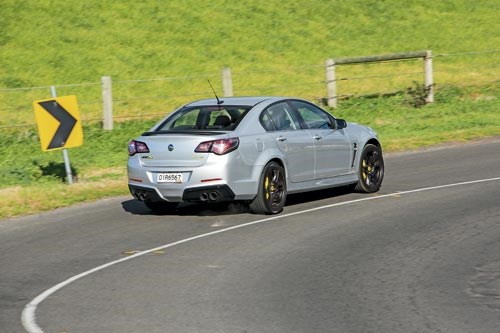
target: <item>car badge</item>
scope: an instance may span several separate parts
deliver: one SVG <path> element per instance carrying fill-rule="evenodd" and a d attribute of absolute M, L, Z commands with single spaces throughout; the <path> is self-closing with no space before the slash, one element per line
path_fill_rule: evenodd
<path fill-rule="evenodd" d="M 168 150 L 171 151 L 175 150 L 174 149 L 174 148 L 173 144 L 169 144 L 168 146 Z"/>

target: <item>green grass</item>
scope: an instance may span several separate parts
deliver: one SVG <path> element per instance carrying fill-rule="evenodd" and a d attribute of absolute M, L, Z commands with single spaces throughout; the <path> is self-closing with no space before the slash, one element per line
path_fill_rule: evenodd
<path fill-rule="evenodd" d="M 386 150 L 391 151 L 399 151 L 434 145 L 445 142 L 459 142 L 474 139 L 500 135 L 500 101 L 497 97 L 500 92 L 500 86 L 483 88 L 473 87 L 458 89 L 443 89 L 436 94 L 434 103 L 421 108 L 415 108 L 406 102 L 407 97 L 400 95 L 387 98 L 362 98 L 344 101 L 338 111 L 334 111 L 338 116 L 370 126 L 377 130 Z"/>
<path fill-rule="evenodd" d="M 439 1 L 430 5 L 427 1 L 419 0 L 410 2 L 353 0 L 349 1 L 229 1 L 217 0 L 206 2 L 195 0 L 173 1 L 121 1 L 105 2 L 97 0 L 78 1 L 56 0 L 3 0 L 0 9 L 2 13 L 0 24 L 2 32 L 0 43 L 3 49 L 0 68 L 8 69 L 1 76 L 0 81 L 6 87 L 94 82 L 102 75 L 110 75 L 118 79 L 137 79 L 218 71 L 223 65 L 243 69 L 279 66 L 295 66 L 316 64 L 329 57 L 352 56 L 429 49 L 447 53 L 451 52 L 487 49 L 500 44 L 498 15 L 500 4 L 497 0 L 457 1 Z"/>
<path fill-rule="evenodd" d="M 350 1 L 231 1 L 151 1 L 1 0 L 0 5 L 0 218 L 41 211 L 107 196 L 127 193 L 125 168 L 127 141 L 153 125 L 154 120 L 185 102 L 212 95 L 207 77 L 221 93 L 221 69 L 228 65 L 232 70 L 235 95 L 291 95 L 318 101 L 326 96 L 324 62 L 328 58 L 372 55 L 431 49 L 434 55 L 434 79 L 436 83 L 436 103 L 417 109 L 406 104 L 404 94 L 383 98 L 353 98 L 341 101 L 334 115 L 372 126 L 379 133 L 386 151 L 397 151 L 452 141 L 460 141 L 500 134 L 498 48 L 500 44 L 500 2 L 496 0 L 417 1 L 403 2 L 397 0 L 377 1 L 354 0 Z M 41 153 L 36 130 L 32 101 L 50 97 L 50 85 L 56 85 L 58 96 L 77 94 L 84 130 L 84 146 L 69 149 L 70 159 L 79 181 L 70 187 L 62 183 L 63 159 L 60 151 Z M 378 92 L 403 91 L 415 81 L 422 82 L 422 61 L 416 61 L 346 66 L 337 69 L 339 95 L 361 95 Z M 101 130 L 102 107 L 100 78 L 106 75 L 112 76 L 115 126 L 111 132 Z M 176 79 L 151 80 L 172 77 L 184 77 Z"/>
<path fill-rule="evenodd" d="M 2 0 L 0 4 L 0 45 L 2 52 L 0 59 L 0 126 L 34 122 L 31 101 L 50 97 L 48 86 L 56 84 L 59 96 L 74 94 L 78 96 L 82 119 L 87 122 L 101 119 L 101 103 L 100 78 L 108 74 L 113 80 L 114 113 L 116 117 L 127 118 L 161 114 L 190 100 L 205 97 L 211 94 L 207 78 L 221 91 L 221 68 L 232 67 L 235 95 L 295 95 L 314 100 L 325 97 L 323 62 L 328 58 L 361 56 L 431 49 L 435 55 L 497 49 L 500 44 L 500 21 L 497 14 L 500 10 L 500 2 L 496 0 L 458 1 L 439 1 L 431 4 L 423 0 L 407 2 L 397 0 L 379 1 L 354 0 L 350 1 L 277 1 L 202 1 L 194 0 L 172 1 L 122 1 L 104 2 L 97 0 L 80 1 L 72 0 Z M 422 65 L 420 60 L 393 64 L 345 66 L 338 69 L 338 78 L 356 78 L 370 75 L 372 79 L 340 81 L 339 94 L 357 94 L 404 89 L 414 80 L 422 81 Z M 499 79 L 498 53 L 435 57 L 435 82 L 439 84 L 468 84 Z M 194 76 L 176 80 L 148 81 L 149 79 Z M 1 90 L 27 87 L 42 87 L 28 90 Z M 406 75 L 390 77 L 384 75 L 398 73 Z"/>
<path fill-rule="evenodd" d="M 152 126 L 154 121 L 137 121 L 118 123 L 113 131 L 104 131 L 96 124 L 84 127 L 84 146 L 69 149 L 69 155 L 77 180 L 75 184 L 68 186 L 63 181 L 65 174 L 61 150 L 45 152 L 41 152 L 36 131 L 13 132 L 2 137 L 4 144 L 0 148 L 0 218 L 42 211 L 72 204 L 78 202 L 95 200 L 103 197 L 128 193 L 126 176 L 127 142 Z M 491 97 L 499 92 L 500 87 L 495 91 L 490 87 L 481 89 L 476 87 L 467 89 L 443 91 L 437 94 L 435 103 L 421 108 L 415 108 L 409 105 L 406 96 L 400 95 L 383 98 L 359 98 L 343 101 L 340 108 L 333 111 L 336 116 L 371 126 L 379 133 L 385 152 L 392 152 L 418 148 L 448 142 L 457 142 L 500 135 L 500 99 Z"/>
<path fill-rule="evenodd" d="M 154 123 L 150 121 L 131 121 L 122 123 L 116 123 L 114 131 L 104 131 L 97 125 L 84 126 L 84 144 L 79 147 L 68 149 L 70 160 L 75 173 L 81 181 L 92 181 L 101 179 L 114 178 L 116 174 L 123 175 L 123 170 L 127 160 L 127 145 L 128 141 L 151 127 Z M 42 152 L 36 130 L 32 129 L 28 131 L 5 133 L 2 138 L 4 143 L 0 148 L 0 153 L 2 157 L 0 161 L 0 188 L 18 185 L 29 185 L 35 183 L 58 183 L 65 176 L 65 172 L 62 151 L 58 150 Z M 109 170 L 103 173 L 99 170 Z"/>

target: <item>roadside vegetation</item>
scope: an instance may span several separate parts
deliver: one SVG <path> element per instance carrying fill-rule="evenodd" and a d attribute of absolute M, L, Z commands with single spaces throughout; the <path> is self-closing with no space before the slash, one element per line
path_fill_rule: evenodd
<path fill-rule="evenodd" d="M 211 73 L 216 90 L 220 91 L 220 69 L 226 65 L 232 68 L 236 95 L 262 94 L 300 96 L 317 102 L 325 96 L 323 63 L 326 58 L 372 55 L 431 49 L 439 55 L 470 53 L 462 56 L 436 58 L 434 62 L 436 87 L 435 104 L 419 105 L 420 92 L 413 81 L 422 81 L 422 74 L 385 77 L 389 73 L 405 73 L 422 70 L 422 65 L 414 61 L 394 64 L 342 67 L 337 74 L 340 78 L 366 76 L 374 79 L 339 81 L 339 93 L 353 96 L 339 100 L 339 107 L 331 111 L 335 116 L 371 126 L 378 132 L 386 153 L 500 135 L 500 97 L 498 53 L 478 55 L 473 53 L 494 49 L 500 42 L 499 2 L 495 0 L 461 1 L 443 1 L 430 5 L 425 1 L 414 1 L 411 5 L 398 1 L 262 1 L 230 2 L 219 0 L 208 2 L 195 1 L 149 2 L 124 1 L 107 3 L 95 0 L 81 2 L 56 0 L 25 1 L 4 0 L 0 5 L 0 46 L 2 50 L 0 63 L 0 219 L 48 210 L 76 203 L 128 193 L 126 176 L 127 142 L 149 128 L 163 115 L 186 101 L 210 96 L 189 96 L 190 92 L 209 91 L 205 77 L 196 80 L 127 82 L 137 80 Z M 84 127 L 84 146 L 68 149 L 76 181 L 71 187 L 64 183 L 65 172 L 61 151 L 41 152 L 31 104 L 34 100 L 48 98 L 48 85 L 60 85 L 58 95 L 77 94 Z M 104 75 L 111 75 L 117 84 L 114 92 L 116 124 L 112 131 L 103 131 L 100 124 L 101 108 L 99 79 Z M 386 91 L 392 94 L 366 97 L 368 93 Z"/>
<path fill-rule="evenodd" d="M 38 141 L 38 133 L 34 130 L 10 133 L 2 137 L 0 172 L 0 218 L 38 212 L 81 202 L 128 193 L 126 176 L 127 142 L 155 124 L 153 120 L 118 122 L 113 131 L 102 131 L 99 124 L 84 126 L 84 146 L 69 149 L 70 161 L 77 181 L 72 185 L 66 185 L 63 158 L 60 150 L 42 153 Z M 336 116 L 371 126 L 378 132 L 386 152 L 410 150 L 447 142 L 459 143 L 469 140 L 500 135 L 500 108 L 499 91 L 488 88 L 470 88 L 461 90 L 443 91 L 436 95 L 436 103 L 420 108 L 407 105 L 404 95 L 381 98 L 360 98 L 343 101 L 341 107 L 331 112 Z"/>

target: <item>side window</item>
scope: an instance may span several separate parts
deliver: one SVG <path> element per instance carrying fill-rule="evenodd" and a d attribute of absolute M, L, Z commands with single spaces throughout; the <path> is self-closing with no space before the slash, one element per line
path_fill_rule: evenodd
<path fill-rule="evenodd" d="M 261 116 L 260 118 L 260 122 L 266 131 L 274 131 L 276 130 L 269 114 L 267 111 L 264 111 Z"/>
<path fill-rule="evenodd" d="M 282 103 L 278 103 L 268 107 L 261 118 L 261 123 L 265 129 L 269 131 L 272 130 L 282 131 L 287 130 L 295 130 L 300 127 L 297 122 L 292 115 L 292 111 L 290 107 L 287 103 L 283 102 Z"/>
<path fill-rule="evenodd" d="M 319 108 L 311 104 L 306 103 L 299 101 L 292 101 L 292 104 L 297 108 L 298 112 L 302 118 L 309 129 L 323 129 L 334 128 L 334 126 L 331 119 L 326 112 Z"/>

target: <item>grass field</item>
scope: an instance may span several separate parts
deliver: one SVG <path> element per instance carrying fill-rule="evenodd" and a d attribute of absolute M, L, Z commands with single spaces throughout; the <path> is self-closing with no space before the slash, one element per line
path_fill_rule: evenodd
<path fill-rule="evenodd" d="M 162 115 L 183 103 L 211 95 L 206 79 L 213 81 L 217 91 L 221 91 L 221 69 L 227 65 L 232 69 L 235 95 L 293 95 L 317 101 L 326 96 L 323 62 L 328 58 L 360 56 L 423 50 L 433 50 L 436 88 L 436 103 L 415 109 L 404 100 L 409 97 L 400 93 L 390 97 L 364 98 L 359 96 L 376 92 L 404 91 L 416 81 L 422 82 L 422 64 L 420 60 L 339 67 L 339 95 L 354 95 L 358 97 L 343 100 L 333 113 L 337 116 L 372 126 L 378 131 L 386 151 L 397 151 L 446 142 L 500 135 L 499 68 L 500 22 L 498 18 L 500 2 L 496 0 L 462 1 L 363 1 L 233 1 L 123 1 L 1 0 L 0 5 L 0 123 L 0 218 L 41 211 L 74 203 L 127 192 L 125 170 L 127 141 L 147 128 Z M 62 156 L 60 151 L 41 153 L 32 106 L 34 100 L 50 98 L 50 85 L 55 85 L 59 96 L 77 94 L 84 127 L 84 145 L 68 151 L 79 182 L 67 187 L 61 180 Z M 101 131 L 99 124 L 102 112 L 100 77 L 106 75 L 113 76 L 114 113 L 117 122 L 113 131 Z"/>
<path fill-rule="evenodd" d="M 362 56 L 432 49 L 435 56 L 435 81 L 439 86 L 447 84 L 468 84 L 496 80 L 499 76 L 498 53 L 468 53 L 499 49 L 500 41 L 500 2 L 496 0 L 461 0 L 429 2 L 418 0 L 409 3 L 396 0 L 380 1 L 315 1 L 311 0 L 265 1 L 256 0 L 243 2 L 218 0 L 148 1 L 50 0 L 2 0 L 0 4 L 0 45 L 2 52 L 0 59 L 0 127 L 34 123 L 31 101 L 50 97 L 48 86 L 56 85 L 60 96 L 77 94 L 83 118 L 86 122 L 100 120 L 102 111 L 100 77 L 111 76 L 113 80 L 114 114 L 121 119 L 160 114 L 190 100 L 209 95 L 208 77 L 221 92 L 221 69 L 227 65 L 233 70 L 235 95 L 295 95 L 314 100 L 325 96 L 323 64 L 327 58 Z M 338 77 L 353 79 L 340 82 L 339 94 L 358 94 L 403 89 L 411 85 L 413 80 L 422 80 L 420 61 L 375 65 L 346 66 L 339 69 Z M 368 76 L 372 79 L 356 79 Z"/>
<path fill-rule="evenodd" d="M 68 149 L 74 173 L 78 178 L 75 184 L 68 186 L 63 181 L 65 174 L 61 150 L 42 153 L 34 130 L 25 132 L 14 132 L 3 137 L 3 144 L 0 148 L 1 159 L 0 164 L 0 218 L 42 211 L 109 196 L 128 193 L 126 176 L 127 142 L 150 127 L 155 121 L 138 120 L 118 123 L 113 131 L 103 131 L 98 124 L 84 126 L 84 146 Z M 344 101 L 341 108 L 333 111 L 336 116 L 371 126 L 378 132 L 386 152 L 400 151 L 435 145 L 445 142 L 457 142 L 500 135 L 500 100 L 493 96 L 498 96 L 499 90 L 490 88 L 472 88 L 442 92 L 436 94 L 436 103 L 418 109 L 408 105 L 404 95 L 384 98 L 360 98 Z"/>

